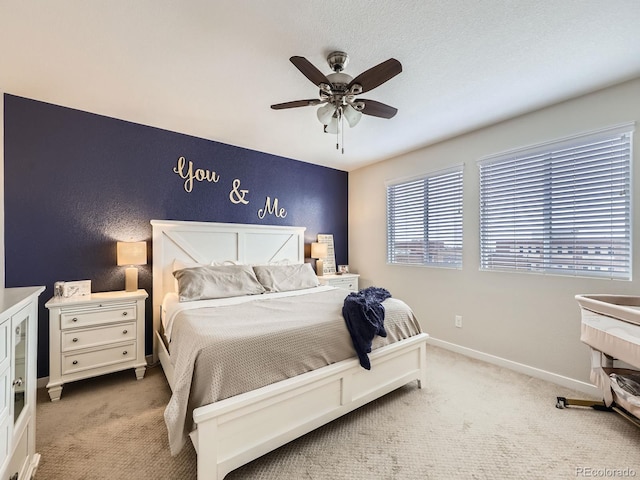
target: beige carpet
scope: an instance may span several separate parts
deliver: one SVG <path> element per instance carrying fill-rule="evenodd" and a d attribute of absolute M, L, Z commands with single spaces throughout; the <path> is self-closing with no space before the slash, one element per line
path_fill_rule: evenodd
<path fill-rule="evenodd" d="M 434 347 L 429 347 L 428 383 L 422 391 L 412 383 L 229 474 L 226 480 L 265 479 L 421 480 L 426 479 L 566 479 L 588 477 L 622 477 L 626 468 L 627 476 L 640 477 L 640 430 L 616 414 L 580 408 L 555 409 L 555 396 L 582 396 L 558 386 Z M 42 456 L 36 480 L 125 479 L 195 479 L 195 453 L 190 445 L 176 457 L 170 457 L 162 411 L 171 393 L 158 366 L 148 370 L 144 380 L 136 382 L 133 370 L 65 385 L 60 403 L 50 403 L 45 388 L 38 392 L 37 421 L 37 450 Z"/>

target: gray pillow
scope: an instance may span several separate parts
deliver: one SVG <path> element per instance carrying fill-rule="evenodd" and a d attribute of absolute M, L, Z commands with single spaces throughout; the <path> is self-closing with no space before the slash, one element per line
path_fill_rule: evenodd
<path fill-rule="evenodd" d="M 282 265 L 272 265 L 254 266 L 253 269 L 259 282 L 261 283 L 267 292 L 282 292 L 310 288 L 320 285 L 318 279 L 309 263 L 302 264 Z"/>
<path fill-rule="evenodd" d="M 264 293 L 265 290 L 257 279 L 251 267 L 247 265 L 227 265 L 223 266 L 203 266 L 178 270 L 173 273 L 178 282 L 179 301 L 188 301 L 231 297 Z"/>

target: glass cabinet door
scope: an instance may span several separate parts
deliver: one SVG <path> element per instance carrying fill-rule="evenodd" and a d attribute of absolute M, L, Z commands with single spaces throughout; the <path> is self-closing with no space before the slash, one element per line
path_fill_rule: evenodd
<path fill-rule="evenodd" d="M 26 403 L 27 367 L 27 361 L 26 357 L 27 349 L 28 316 L 24 316 L 21 320 L 18 316 L 19 323 L 13 325 L 14 344 L 14 360 L 15 362 L 13 387 L 14 393 L 14 423 L 18 419 L 25 407 Z"/>

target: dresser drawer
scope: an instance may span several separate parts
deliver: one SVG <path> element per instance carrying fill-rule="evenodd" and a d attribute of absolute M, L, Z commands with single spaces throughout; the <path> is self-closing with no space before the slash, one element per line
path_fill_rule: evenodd
<path fill-rule="evenodd" d="M 26 471 L 26 462 L 28 459 L 28 433 L 30 428 L 32 428 L 32 424 L 28 424 L 19 439 L 15 444 L 15 447 L 7 471 L 9 478 L 17 473 L 19 474 L 20 479 L 24 478 L 23 475 Z"/>
<path fill-rule="evenodd" d="M 0 467 L 4 464 L 7 459 L 9 453 L 10 437 L 10 428 L 13 419 L 7 416 L 0 423 Z"/>
<path fill-rule="evenodd" d="M 62 312 L 60 316 L 61 325 L 61 329 L 65 329 L 103 324 L 108 323 L 113 323 L 131 319 L 135 320 L 136 316 L 136 305 L 114 306 L 105 306 L 99 305 L 90 310 L 69 312 Z"/>
<path fill-rule="evenodd" d="M 128 322 L 114 325 L 102 326 L 95 327 L 88 329 L 70 330 L 62 332 L 62 343 L 61 347 L 63 352 L 96 346 L 112 344 L 113 343 L 136 339 L 136 322 Z"/>
<path fill-rule="evenodd" d="M 69 374 L 89 369 L 131 361 L 136 359 L 136 346 L 135 342 L 94 351 L 63 355 L 62 368 L 62 374 Z"/>
<path fill-rule="evenodd" d="M 0 375 L 0 422 L 9 415 L 9 408 L 11 395 L 10 374 L 10 369 L 6 368 Z"/>

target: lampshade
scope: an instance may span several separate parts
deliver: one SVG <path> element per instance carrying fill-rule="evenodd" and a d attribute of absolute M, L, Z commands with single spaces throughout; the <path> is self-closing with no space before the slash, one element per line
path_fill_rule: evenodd
<path fill-rule="evenodd" d="M 339 124 L 337 116 L 333 116 L 328 124 L 326 124 L 324 131 L 326 133 L 335 134 L 339 133 Z"/>
<path fill-rule="evenodd" d="M 146 242 L 117 242 L 117 266 L 134 265 L 143 265 L 147 263 L 147 247 Z"/>
<path fill-rule="evenodd" d="M 317 113 L 318 120 L 324 125 L 330 124 L 329 123 L 334 114 L 336 109 L 334 105 L 330 103 L 328 103 L 318 108 Z"/>
<path fill-rule="evenodd" d="M 356 126 L 362 117 L 362 113 L 358 111 L 350 105 L 348 105 L 343 109 L 343 114 L 348 123 L 350 127 Z"/>
<path fill-rule="evenodd" d="M 326 258 L 328 255 L 328 251 L 327 244 L 323 243 L 312 243 L 311 246 L 311 258 L 320 259 Z"/>

